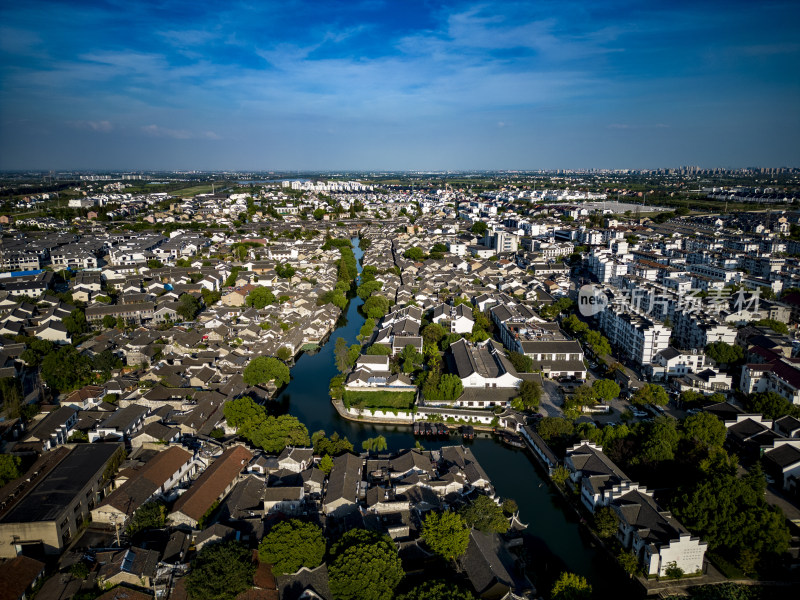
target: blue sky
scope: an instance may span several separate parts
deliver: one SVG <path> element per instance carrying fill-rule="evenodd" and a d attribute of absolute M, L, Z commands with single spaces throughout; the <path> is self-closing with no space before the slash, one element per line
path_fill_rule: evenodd
<path fill-rule="evenodd" d="M 0 169 L 454 169 L 643 168 L 684 165 L 719 166 L 800 166 L 800 5 L 799 1 L 737 2 L 529 1 L 525 2 L 315 1 L 60 1 L 5 4 L 0 13 Z"/>

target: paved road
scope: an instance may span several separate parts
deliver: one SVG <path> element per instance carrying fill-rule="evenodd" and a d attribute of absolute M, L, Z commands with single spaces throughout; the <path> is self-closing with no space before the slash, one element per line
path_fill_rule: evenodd
<path fill-rule="evenodd" d="M 564 400 L 560 388 L 556 382 L 547 378 L 543 378 L 543 390 L 539 412 L 547 416 L 554 417 L 563 416 L 561 410 Z"/>

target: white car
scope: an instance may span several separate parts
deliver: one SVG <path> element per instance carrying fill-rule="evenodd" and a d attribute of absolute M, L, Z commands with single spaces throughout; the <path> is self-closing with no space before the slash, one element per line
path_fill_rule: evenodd
<path fill-rule="evenodd" d="M 647 412 L 635 409 L 633 411 L 632 409 L 632 414 L 636 417 L 644 417 L 649 416 Z"/>

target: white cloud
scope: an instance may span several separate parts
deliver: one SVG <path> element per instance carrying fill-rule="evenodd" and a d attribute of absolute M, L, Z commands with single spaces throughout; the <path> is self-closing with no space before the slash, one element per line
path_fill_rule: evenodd
<path fill-rule="evenodd" d="M 147 135 L 153 137 L 177 139 L 183 140 L 192 139 L 201 139 L 216 140 L 223 139 L 219 135 L 212 131 L 202 131 L 196 132 L 183 129 L 176 129 L 161 127 L 154 124 L 142 126 L 141 130 Z"/>
<path fill-rule="evenodd" d="M 100 121 L 71 121 L 67 122 L 68 125 L 75 128 L 94 131 L 96 132 L 107 133 L 111 132 L 114 128 L 110 121 L 106 120 Z"/>

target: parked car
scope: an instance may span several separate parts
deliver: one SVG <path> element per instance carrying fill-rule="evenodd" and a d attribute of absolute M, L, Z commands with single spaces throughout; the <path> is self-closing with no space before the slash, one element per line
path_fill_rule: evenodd
<path fill-rule="evenodd" d="M 636 409 L 633 409 L 632 412 L 633 416 L 641 418 L 641 417 L 645 417 L 649 414 L 645 411 L 640 410 Z"/>

